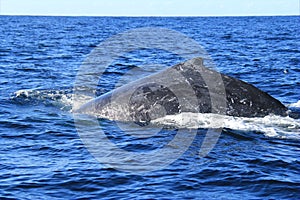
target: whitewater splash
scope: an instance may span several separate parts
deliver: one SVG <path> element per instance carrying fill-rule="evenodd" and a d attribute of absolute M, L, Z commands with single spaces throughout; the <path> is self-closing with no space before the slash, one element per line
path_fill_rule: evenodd
<path fill-rule="evenodd" d="M 45 105 L 51 105 L 57 107 L 58 107 L 62 110 L 69 111 L 72 109 L 72 103 L 73 93 L 72 89 L 62 89 L 58 90 L 54 89 L 43 89 L 35 88 L 33 89 L 29 89 L 19 90 L 15 92 L 14 93 L 11 97 L 11 99 L 21 104 L 35 105 L 36 104 L 41 103 Z"/>
<path fill-rule="evenodd" d="M 213 129 L 224 128 L 242 131 L 252 131 L 262 133 L 267 137 L 271 137 L 285 139 L 300 139 L 300 119 L 296 119 L 289 117 L 285 117 L 273 115 L 269 115 L 264 117 L 251 118 L 230 116 L 207 113 L 182 113 L 175 115 L 168 115 L 162 118 L 152 120 L 151 123 L 157 126 L 162 126 L 166 128 L 208 129 Z M 39 102 L 47 105 L 51 105 L 59 108 L 64 111 L 72 112 L 73 94 L 72 88 L 58 90 L 54 89 L 37 89 L 19 90 L 14 93 L 11 97 L 13 100 L 23 104 L 30 104 Z M 300 100 L 295 103 L 292 103 L 287 106 L 291 109 L 300 109 Z M 82 97 L 84 102 L 93 97 L 91 96 L 87 95 Z"/>
<path fill-rule="evenodd" d="M 296 103 L 292 103 L 288 105 L 288 107 L 295 108 L 300 108 L 300 101 L 299 99 Z"/>
<path fill-rule="evenodd" d="M 182 113 L 175 115 L 170 115 L 151 121 L 157 125 L 161 125 L 174 128 L 184 128 L 195 129 L 202 128 L 206 129 L 210 128 L 215 129 L 222 128 L 226 128 L 234 130 L 245 131 L 251 131 L 263 133 L 266 137 L 273 137 L 285 139 L 300 139 L 300 120 L 289 117 L 285 117 L 273 115 L 269 115 L 264 117 L 251 118 L 241 117 L 237 117 L 207 113 Z"/>

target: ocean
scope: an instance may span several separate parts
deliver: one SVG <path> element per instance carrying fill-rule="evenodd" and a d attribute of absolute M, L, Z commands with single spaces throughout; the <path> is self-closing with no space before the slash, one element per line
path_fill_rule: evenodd
<path fill-rule="evenodd" d="M 300 199 L 300 131 L 300 118 L 284 117 L 271 115 L 259 118 L 225 117 L 220 125 L 216 125 L 211 115 L 196 116 L 190 113 L 184 116 L 169 116 L 165 119 L 156 120 L 157 124 L 149 124 L 145 126 L 89 116 L 79 116 L 80 124 L 74 112 L 74 91 L 82 90 L 83 86 L 79 84 L 81 69 L 87 63 L 92 63 L 90 67 L 95 67 L 98 62 L 92 62 L 88 58 L 107 60 L 114 58 L 113 62 L 109 62 L 104 72 L 94 75 L 91 79 L 96 78 L 96 84 L 89 86 L 89 94 L 85 94 L 82 101 L 96 97 L 122 85 L 198 55 L 194 45 L 199 45 L 214 64 L 209 66 L 220 72 L 251 84 L 266 92 L 286 105 L 293 113 L 300 114 L 300 16 L 254 17 L 66 17 L 0 16 L 0 154 L 0 199 L 242 199 Z M 113 38 L 122 55 L 111 55 L 109 49 L 99 56 L 95 50 Z M 121 41 L 122 34 L 138 42 L 140 46 L 129 43 L 127 39 Z M 163 46 L 167 46 L 169 51 L 157 48 L 161 45 L 161 38 L 165 38 Z M 169 37 L 167 33 L 176 33 L 179 38 Z M 87 128 L 87 132 L 80 132 L 83 125 Z M 144 35 L 150 35 L 150 40 L 145 40 Z M 148 48 L 148 41 L 155 46 Z M 211 148 L 203 150 L 208 143 Z M 136 34 L 140 30 L 151 30 Z M 183 45 L 183 52 L 177 50 Z"/>

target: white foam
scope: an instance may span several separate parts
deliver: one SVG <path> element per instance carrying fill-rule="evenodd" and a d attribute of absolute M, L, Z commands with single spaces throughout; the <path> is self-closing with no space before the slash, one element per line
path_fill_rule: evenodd
<path fill-rule="evenodd" d="M 68 109 L 72 106 L 72 100 L 73 94 L 71 93 L 67 90 L 45 90 L 36 88 L 34 89 L 25 89 L 16 91 L 12 97 L 10 98 L 23 101 L 24 99 L 26 102 L 31 101 L 39 101 L 46 104 L 51 104 L 59 107 L 63 110 Z"/>
<path fill-rule="evenodd" d="M 176 115 L 170 115 L 151 121 L 155 124 L 179 128 L 188 128 L 192 129 L 199 128 L 210 128 L 214 129 L 221 128 L 227 128 L 235 130 L 260 132 L 269 137 L 300 139 L 300 121 L 289 117 L 285 117 L 272 115 L 267 115 L 269 116 L 259 118 L 255 118 L 237 117 L 221 115 L 209 113 L 181 113 Z"/>
<path fill-rule="evenodd" d="M 299 100 L 295 103 L 293 103 L 289 104 L 289 107 L 300 108 L 300 100 Z"/>
<path fill-rule="evenodd" d="M 14 93 L 15 97 L 18 97 L 23 96 L 28 97 L 29 96 L 29 92 L 33 90 L 29 90 L 23 89 L 25 90 L 19 90 Z"/>

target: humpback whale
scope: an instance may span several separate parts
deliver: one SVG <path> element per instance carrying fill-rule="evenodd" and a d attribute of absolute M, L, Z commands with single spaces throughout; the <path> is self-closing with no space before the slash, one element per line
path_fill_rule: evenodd
<path fill-rule="evenodd" d="M 145 123 L 161 117 L 187 112 L 200 113 L 215 113 L 225 115 L 240 117 L 263 117 L 270 114 L 286 116 L 288 110 L 282 103 L 271 96 L 252 85 L 245 82 L 218 72 L 204 66 L 202 58 L 198 57 L 173 66 L 151 75 L 132 82 L 115 89 L 84 104 L 75 111 L 77 113 L 88 114 L 96 116 L 100 118 L 107 118 L 112 120 L 125 121 L 131 121 Z"/>

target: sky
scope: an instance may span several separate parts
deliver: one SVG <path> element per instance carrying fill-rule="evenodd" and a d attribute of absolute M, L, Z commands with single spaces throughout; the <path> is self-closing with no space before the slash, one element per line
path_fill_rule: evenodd
<path fill-rule="evenodd" d="M 0 0 L 0 15 L 47 15 L 70 16 L 253 16 L 276 15 L 300 15 L 300 0 Z"/>

